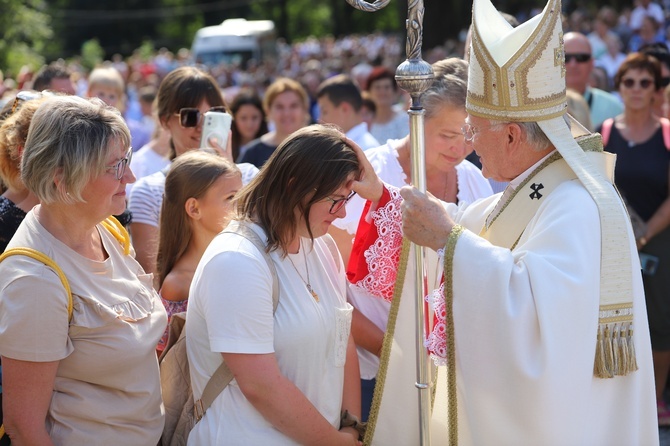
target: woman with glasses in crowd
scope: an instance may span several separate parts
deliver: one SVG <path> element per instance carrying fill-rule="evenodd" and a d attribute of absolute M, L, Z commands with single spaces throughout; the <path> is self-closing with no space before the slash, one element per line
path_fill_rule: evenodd
<path fill-rule="evenodd" d="M 154 348 L 165 328 L 166 314 L 150 278 L 134 259 L 128 235 L 118 222 L 109 216 L 125 210 L 125 186 L 135 179 L 128 166 L 132 153 L 129 131 L 120 113 L 97 99 L 87 100 L 72 95 L 45 99 L 33 116 L 21 163 L 21 178 L 27 189 L 41 202 L 27 214 L 7 248 L 32 248 L 51 258 L 61 269 L 69 283 L 70 293 L 50 266 L 27 255 L 9 256 L 0 263 L 0 352 L 3 368 L 4 426 L 13 444 L 65 445 L 110 444 L 156 445 L 161 435 L 164 422 L 158 364 Z"/>
<path fill-rule="evenodd" d="M 670 197 L 669 190 L 670 146 L 663 132 L 670 136 L 670 123 L 664 118 L 659 118 L 652 112 L 657 89 L 661 88 L 661 70 L 657 58 L 641 53 L 634 53 L 627 56 L 617 72 L 614 81 L 624 103 L 624 112 L 612 120 L 605 121 L 600 130 L 607 151 L 617 154 L 615 173 L 615 183 L 627 203 L 630 215 L 639 217 L 643 223 L 634 225 L 641 259 L 651 338 L 655 373 L 658 408 L 659 425 L 670 426 L 670 411 L 662 398 L 670 368 L 670 301 L 667 296 L 670 291 Z"/>
<path fill-rule="evenodd" d="M 194 67 L 185 66 L 170 72 L 160 84 L 156 100 L 156 106 L 159 123 L 170 136 L 170 156 L 171 160 L 188 151 L 200 148 L 201 144 L 203 117 L 207 111 L 226 111 L 223 97 L 215 80 L 208 74 Z M 167 169 L 147 176 L 138 181 L 132 188 L 128 206 L 133 216 L 130 228 L 138 261 L 146 271 L 152 273 L 156 271 L 156 255 L 158 247 L 159 216 L 163 198 Z M 239 166 L 243 174 L 243 180 L 247 180 L 257 172 L 253 166 Z M 232 160 L 226 149 L 223 154 Z"/>
<path fill-rule="evenodd" d="M 401 234 L 387 232 L 388 238 L 380 240 L 384 248 L 376 249 L 367 243 L 376 238 L 377 232 L 376 225 L 383 226 L 385 218 L 399 217 L 399 213 L 390 212 L 376 221 L 361 218 L 362 214 L 367 214 L 365 199 L 354 197 L 348 208 L 347 216 L 335 222 L 331 231 L 345 259 L 352 257 L 348 264 L 348 277 L 353 284 L 350 288 L 350 299 L 355 308 L 352 330 L 358 348 L 361 367 L 363 418 L 367 417 L 371 402 L 392 298 L 399 249 L 402 239 Z M 466 116 L 465 104 L 467 88 L 467 62 L 455 57 L 433 63 L 435 77 L 430 86 L 422 96 L 422 104 L 425 110 L 425 165 L 428 191 L 444 202 L 470 202 L 493 194 L 490 185 L 479 169 L 464 159 L 471 151 L 467 145 L 462 132 Z M 401 140 L 388 140 L 384 146 L 367 150 L 365 154 L 382 181 L 397 187 L 411 183 L 410 140 L 408 135 Z M 394 250 L 398 251 L 395 256 L 388 254 Z M 356 243 L 351 245 L 355 233 Z"/>
<path fill-rule="evenodd" d="M 341 258 L 327 231 L 332 222 L 346 214 L 345 206 L 366 162 L 362 151 L 337 130 L 315 124 L 295 132 L 280 145 L 256 178 L 239 193 L 237 209 L 238 214 L 230 225 L 245 225 L 262 240 L 276 271 L 277 280 L 273 281 L 270 266 L 258 248 L 245 237 L 226 232 L 217 235 L 204 253 L 193 278 L 186 325 L 188 358 L 195 400 L 199 399 L 207 382 L 224 360 L 236 379 L 216 399 L 190 433 L 189 445 L 282 445 L 307 444 L 358 445 L 359 433 L 340 419 L 343 411 L 355 416 L 360 415 L 358 368 L 353 341 L 350 337 L 351 306 L 346 302 L 346 282 Z M 273 313 L 273 295 L 276 286 L 279 294 L 278 305 Z"/>

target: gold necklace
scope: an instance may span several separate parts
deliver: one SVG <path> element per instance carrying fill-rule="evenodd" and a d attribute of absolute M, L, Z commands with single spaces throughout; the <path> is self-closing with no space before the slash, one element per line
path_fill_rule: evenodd
<path fill-rule="evenodd" d="M 300 241 L 300 247 L 299 249 L 303 252 L 303 256 L 306 270 L 307 278 L 306 282 L 292 260 L 287 254 L 287 256 L 290 262 L 303 283 L 305 284 L 307 289 L 310 293 L 316 302 L 320 301 L 317 293 L 313 289 L 310 282 L 308 265 L 305 252 L 302 248 L 302 241 Z"/>

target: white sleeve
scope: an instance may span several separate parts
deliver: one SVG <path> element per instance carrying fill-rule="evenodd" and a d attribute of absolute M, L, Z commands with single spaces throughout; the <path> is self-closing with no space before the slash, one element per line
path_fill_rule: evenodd
<path fill-rule="evenodd" d="M 151 175 L 138 181 L 131 191 L 128 204 L 128 208 L 132 213 L 132 223 L 141 223 L 156 227 L 159 225 L 159 218 L 163 195 L 164 188 L 153 187 L 147 180 L 151 178 Z"/>
<path fill-rule="evenodd" d="M 193 290 L 201 304 L 206 323 L 211 350 L 217 352 L 257 354 L 265 354 L 274 352 L 274 319 L 272 299 L 272 281 L 269 267 L 259 252 L 257 257 L 247 252 L 225 251 L 217 254 L 206 263 Z"/>

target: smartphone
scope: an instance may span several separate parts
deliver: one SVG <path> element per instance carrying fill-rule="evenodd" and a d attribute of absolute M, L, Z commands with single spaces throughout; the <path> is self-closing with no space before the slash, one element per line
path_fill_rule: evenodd
<path fill-rule="evenodd" d="M 216 149 L 227 150 L 228 138 L 232 121 L 232 116 L 225 112 L 209 111 L 204 114 L 204 121 L 201 139 L 200 147 Z M 216 143 L 219 147 L 214 147 L 210 141 Z"/>
<path fill-rule="evenodd" d="M 646 275 L 651 276 L 655 275 L 659 262 L 659 258 L 655 256 L 644 253 L 639 253 L 640 260 L 642 272 Z"/>

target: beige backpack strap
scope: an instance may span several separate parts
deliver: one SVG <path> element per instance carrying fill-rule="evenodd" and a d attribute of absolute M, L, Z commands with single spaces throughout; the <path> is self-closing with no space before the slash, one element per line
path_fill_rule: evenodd
<path fill-rule="evenodd" d="M 31 248 L 21 247 L 16 247 L 5 250 L 0 256 L 0 262 L 6 258 L 13 255 L 23 255 L 32 258 L 41 262 L 53 269 L 58 276 L 62 284 L 66 291 L 68 299 L 68 320 L 72 320 L 73 308 L 73 300 L 70 287 L 66 277 L 55 261 L 41 252 Z"/>
<path fill-rule="evenodd" d="M 224 361 L 213 374 L 206 385 L 201 398 L 194 403 L 194 414 L 197 422 L 203 417 L 206 411 L 218 396 L 233 379 L 233 375 Z M 279 287 L 276 267 L 274 263 L 266 249 L 266 245 L 256 233 L 250 228 L 246 222 L 232 221 L 229 225 L 222 233 L 235 233 L 249 240 L 260 251 L 267 263 L 272 276 L 272 289 L 273 315 L 276 311 L 279 301 Z"/>

